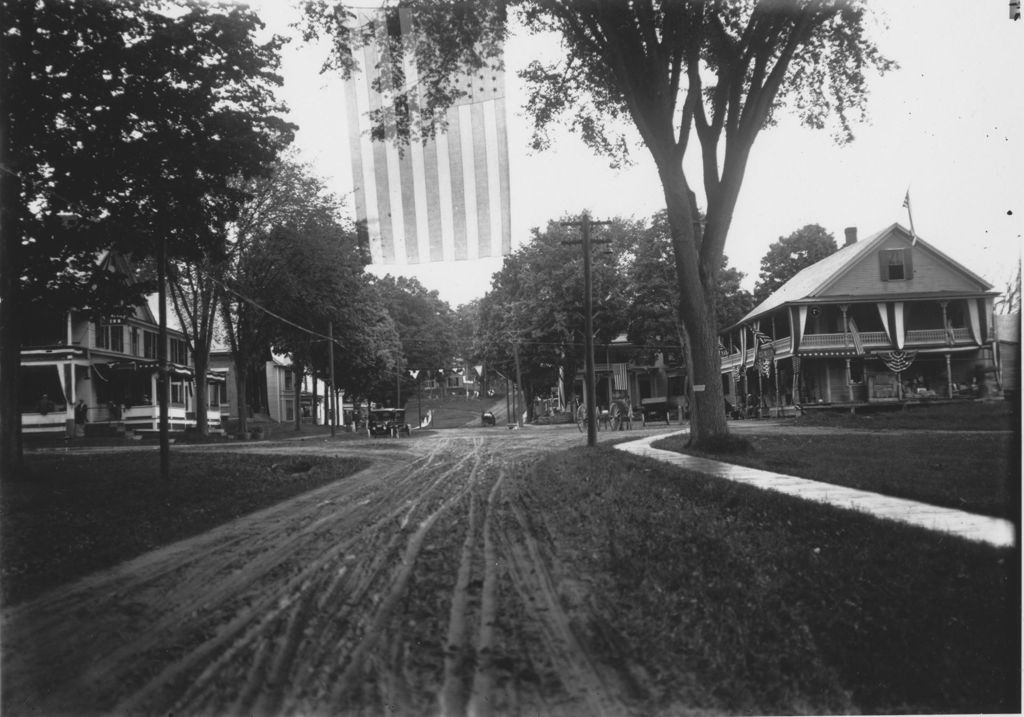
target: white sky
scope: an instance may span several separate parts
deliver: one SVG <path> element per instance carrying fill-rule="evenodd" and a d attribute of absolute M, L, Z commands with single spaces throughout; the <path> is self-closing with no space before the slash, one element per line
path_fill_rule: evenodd
<path fill-rule="evenodd" d="M 1008 20 L 1008 0 L 969 3 L 952 0 L 873 0 L 870 6 L 889 26 L 874 29 L 882 53 L 901 64 L 898 70 L 871 80 L 867 124 L 855 127 L 855 142 L 838 148 L 826 132 L 808 130 L 781 114 L 779 126 L 762 131 L 754 146 L 726 248 L 731 264 L 747 274 L 744 285 L 751 289 L 768 244 L 811 222 L 823 225 L 842 246 L 845 226 L 857 226 L 861 239 L 894 222 L 909 225 L 902 200 L 909 186 L 917 235 L 1002 289 L 1019 262 L 1024 220 L 1024 24 Z M 660 185 L 647 151 L 638 145 L 633 167 L 616 172 L 567 131 L 555 139 L 550 150 L 537 155 L 528 149 L 529 125 L 521 110 L 525 94 L 516 72 L 536 56 L 559 51 L 555 43 L 522 36 L 511 39 L 506 54 L 513 248 L 528 240 L 530 229 L 587 208 L 596 219 L 618 216 L 648 217 L 664 205 Z M 296 142 L 302 156 L 344 196 L 352 191 L 343 90 L 339 79 L 318 74 L 323 49 L 304 46 L 288 24 L 297 15 L 280 0 L 253 0 L 271 31 L 297 37 L 285 50 L 283 96 L 299 129 Z M 414 276 L 454 306 L 485 294 L 501 259 L 405 266 L 370 267 L 374 272 Z M 691 148 L 687 168 L 697 156 Z"/>

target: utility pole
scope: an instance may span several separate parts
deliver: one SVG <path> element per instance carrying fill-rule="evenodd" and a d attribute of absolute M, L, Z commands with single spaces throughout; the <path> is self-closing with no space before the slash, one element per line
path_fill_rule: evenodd
<path fill-rule="evenodd" d="M 519 343 L 517 338 L 513 345 L 513 349 L 515 364 L 516 374 L 517 392 L 522 390 L 522 383 L 519 354 Z M 515 418 L 516 418 L 516 425 L 520 426 L 520 418 L 522 411 L 517 411 Z M 525 411 L 525 394 L 523 394 L 524 404 L 523 408 Z"/>
<path fill-rule="evenodd" d="M 563 244 L 573 244 L 582 243 L 584 264 L 585 378 L 584 390 L 587 419 L 587 446 L 595 446 L 597 439 L 593 323 L 592 286 L 591 243 L 608 243 L 606 242 L 592 242 L 590 234 L 591 226 L 610 224 L 610 221 L 592 221 L 586 212 L 579 221 L 561 222 L 565 226 L 580 226 L 582 235 L 582 242 L 564 240 Z"/>
<path fill-rule="evenodd" d="M 158 379 L 160 475 L 162 480 L 169 480 L 169 417 L 168 413 L 169 395 L 167 312 L 166 308 L 167 254 L 166 237 L 162 235 L 160 241 L 158 263 L 158 319 L 159 323 L 158 336 Z"/>
<path fill-rule="evenodd" d="M 329 321 L 329 330 L 328 334 L 329 338 L 329 369 L 330 391 L 328 403 L 328 408 L 330 416 L 331 437 L 335 436 L 335 412 L 334 400 L 335 396 L 334 387 L 335 376 L 334 371 L 334 351 L 333 328 L 333 320 Z"/>

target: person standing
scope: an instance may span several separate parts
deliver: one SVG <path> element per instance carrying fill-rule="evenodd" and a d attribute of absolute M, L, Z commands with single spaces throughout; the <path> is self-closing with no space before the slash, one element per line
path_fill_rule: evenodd
<path fill-rule="evenodd" d="M 80 398 L 77 402 L 74 408 L 75 433 L 75 437 L 84 436 L 84 427 L 87 420 L 88 406 L 84 400 Z"/>

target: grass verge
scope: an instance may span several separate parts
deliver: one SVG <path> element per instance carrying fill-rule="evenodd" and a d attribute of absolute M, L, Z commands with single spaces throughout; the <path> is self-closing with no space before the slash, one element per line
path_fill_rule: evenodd
<path fill-rule="evenodd" d="M 880 433 L 845 431 L 832 434 L 775 433 L 762 435 L 744 433 L 742 437 L 751 445 L 748 451 L 716 455 L 686 448 L 687 436 L 674 436 L 652 443 L 655 447 L 770 471 L 996 517 L 1012 518 L 1019 513 L 1019 503 L 1014 500 L 1013 469 L 1011 462 L 1017 460 L 1013 435 L 1003 433 L 984 433 L 968 435 L 952 433 Z"/>
<path fill-rule="evenodd" d="M 641 665 L 651 686 L 643 699 L 650 714 L 717 712 L 770 714 L 851 713 L 1019 712 L 1020 708 L 1020 611 L 1018 557 L 1014 550 L 993 548 L 670 468 L 601 447 L 556 455 L 542 461 L 522 483 L 528 501 L 544 520 L 559 555 L 590 576 L 601 619 L 615 632 L 619 658 Z"/>
<path fill-rule="evenodd" d="M 1015 404 L 1009 400 L 989 401 L 985 400 L 933 405 L 928 403 L 908 404 L 901 409 L 851 414 L 849 411 L 811 410 L 793 420 L 796 426 L 820 426 L 842 428 L 921 430 L 1011 430 L 1019 424 L 1020 415 L 1014 412 Z"/>
<path fill-rule="evenodd" d="M 351 459 L 219 453 L 175 453 L 171 459 L 171 481 L 159 480 L 159 454 L 155 451 L 84 454 L 26 454 L 27 473 L 21 480 L 6 480 L 0 487 L 0 595 L 5 606 L 36 596 L 45 590 L 134 557 L 152 549 L 186 538 L 351 474 L 369 464 L 364 461 Z"/>

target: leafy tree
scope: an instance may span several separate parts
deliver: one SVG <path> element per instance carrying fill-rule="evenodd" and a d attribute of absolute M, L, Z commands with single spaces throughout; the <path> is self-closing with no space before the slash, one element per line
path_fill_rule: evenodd
<path fill-rule="evenodd" d="M 754 290 L 755 302 L 760 303 L 803 269 L 836 252 L 838 248 L 833 235 L 817 224 L 808 224 L 785 237 L 781 237 L 769 246 L 767 253 L 761 259 L 759 278 Z"/>
<path fill-rule="evenodd" d="M 626 275 L 631 293 L 629 314 L 630 320 L 628 336 L 631 342 L 638 346 L 651 345 L 680 350 L 684 344 L 685 332 L 678 317 L 678 291 L 672 259 L 671 235 L 665 211 L 660 211 L 652 218 L 650 227 L 638 235 L 634 246 L 630 249 Z M 728 265 L 728 258 L 723 254 L 716 291 L 716 328 L 721 330 L 735 323 L 753 307 L 753 296 L 740 286 L 745 274 Z"/>
<path fill-rule="evenodd" d="M 543 232 L 534 228 L 532 241 L 506 258 L 500 271 L 494 275 L 492 289 L 480 302 L 480 325 L 473 356 L 510 377 L 515 377 L 514 344 L 518 343 L 527 417 L 532 419 L 533 400 L 538 391 L 556 384 L 559 367 L 570 380 L 584 360 L 584 286 L 582 253 L 579 244 L 579 230 L 551 220 Z M 594 244 L 592 265 L 595 339 L 597 343 L 609 343 L 626 328 L 625 315 L 626 302 L 625 285 L 620 278 L 622 251 L 638 228 L 636 223 L 616 218 L 611 225 L 596 230 L 594 239 L 605 240 L 610 244 Z"/>
<path fill-rule="evenodd" d="M 328 335 L 334 338 L 334 384 L 357 396 L 362 396 L 381 379 L 385 366 L 383 358 L 394 353 L 398 346 L 398 335 L 381 299 L 381 293 L 364 272 L 355 232 L 326 217 L 311 215 L 303 224 L 277 226 L 255 243 L 245 260 L 241 278 L 258 279 L 261 267 L 271 267 L 273 281 L 255 288 L 259 306 L 267 313 L 254 338 L 264 338 L 276 353 L 291 356 L 295 369 L 300 375 L 308 369 L 314 376 L 330 377 Z M 235 316 L 244 317 L 248 313 L 244 310 Z"/>
<path fill-rule="evenodd" d="M 111 247 L 143 259 L 165 239 L 172 256 L 197 255 L 201 248 L 215 251 L 224 239 L 219 228 L 235 214 L 243 193 L 229 184 L 229 177 L 259 175 L 291 137 L 293 127 L 278 116 L 283 109 L 274 96 L 280 38 L 261 44 L 254 39 L 261 22 L 247 7 L 190 0 L 68 3 L 55 0 L 2 0 L 0 7 L 0 177 L 0 336 L 0 466 L 5 472 L 20 458 L 17 385 L 21 307 L 38 301 L 57 311 L 85 307 L 99 314 L 139 301 L 139 287 L 111 281 L 94 267 L 98 252 Z"/>
<path fill-rule="evenodd" d="M 415 384 L 407 373 L 407 369 L 431 370 L 448 367 L 457 354 L 456 323 L 455 314 L 447 303 L 440 299 L 437 290 L 427 290 L 416 278 L 386 276 L 376 280 L 375 285 L 383 306 L 393 321 L 400 341 L 400 351 L 392 357 L 392 370 L 397 372 L 402 386 L 402 395 L 409 396 Z M 395 391 L 395 373 L 389 378 L 376 387 L 374 396 L 389 402 Z"/>
<path fill-rule="evenodd" d="M 340 214 L 340 202 L 328 189 L 324 180 L 312 173 L 309 166 L 300 162 L 290 152 L 278 160 L 266 176 L 234 181 L 247 198 L 238 216 L 220 229 L 230 238 L 225 251 L 176 261 L 172 272 L 171 291 L 174 307 L 193 355 L 196 371 L 197 396 L 205 396 L 206 374 L 215 331 L 218 326 L 217 315 L 225 305 L 223 286 L 237 276 L 248 252 L 253 250 L 256 236 L 264 236 L 275 227 L 303 223 L 336 223 Z M 197 413 L 198 429 L 205 433 L 207 429 L 204 411 Z M 220 323 L 231 332 L 238 327 L 237 322 Z M 362 255 L 352 258 L 350 263 L 366 263 Z M 244 362 L 247 357 L 235 355 L 234 360 Z M 234 335 L 235 344 L 240 344 L 239 337 Z M 236 367 L 236 380 L 242 368 Z"/>
<path fill-rule="evenodd" d="M 256 363 L 269 356 L 274 324 L 267 321 L 263 311 L 239 297 L 253 298 L 273 296 L 275 281 L 275 257 L 262 246 L 275 230 L 285 227 L 337 227 L 340 223 L 340 202 L 327 188 L 325 181 L 292 156 L 286 156 L 276 163 L 268 175 L 251 179 L 243 184 L 247 199 L 236 220 L 223 229 L 231 237 L 224 257 L 217 265 L 213 283 L 226 286 L 236 293 L 219 293 L 219 309 L 222 329 L 232 353 L 239 404 L 240 430 L 245 430 L 249 399 L 260 400 L 258 395 L 249 394 L 259 388 L 259 384 L 249 384 L 249 377 L 255 375 Z M 355 253 L 344 260 L 350 264 L 364 265 L 367 261 L 364 251 L 352 249 Z M 327 329 L 325 320 L 321 330 Z"/>
<path fill-rule="evenodd" d="M 180 260 L 172 264 L 168 285 L 173 307 L 193 359 L 196 388 L 196 412 L 197 430 L 205 436 L 209 431 L 207 408 L 209 356 L 217 327 L 216 316 L 222 295 L 221 287 L 216 278 L 221 270 L 219 264 L 208 257 L 191 260 Z"/>
<path fill-rule="evenodd" d="M 376 111 L 377 136 L 408 140 L 432 131 L 439 106 L 449 105 L 461 92 L 454 83 L 466 66 L 477 69 L 494 60 L 505 34 L 507 10 L 517 11 L 528 30 L 560 33 L 566 57 L 548 66 L 535 61 L 524 74 L 531 86 L 527 108 L 535 123 L 534 146 L 546 147 L 548 127 L 564 119 L 592 149 L 624 162 L 635 131 L 653 159 L 664 190 L 679 297 L 678 313 L 691 347 L 693 380 L 709 388 L 691 398 L 691 434 L 695 443 L 728 432 L 723 406 L 717 345 L 715 289 L 732 217 L 754 141 L 782 106 L 790 106 L 810 128 L 832 126 L 839 141 L 852 139 L 851 125 L 865 109 L 865 74 L 892 68 L 865 33 L 866 10 L 862 0 L 746 0 L 742 2 L 594 2 L 542 1 L 430 3 L 425 0 L 409 3 L 422 32 L 388 38 L 389 50 L 380 56 L 390 69 L 384 75 L 395 100 Z M 306 2 L 308 34 L 325 33 L 334 40 L 334 68 L 351 69 L 348 46 L 386 34 L 386 22 L 371 24 L 356 31 L 344 29 L 345 11 L 324 1 Z M 682 163 L 694 135 L 700 148 L 701 175 L 693 179 Z M 416 87 L 403 88 L 399 58 L 416 63 Z M 707 223 L 699 227 L 696 189 L 703 188 Z"/>

